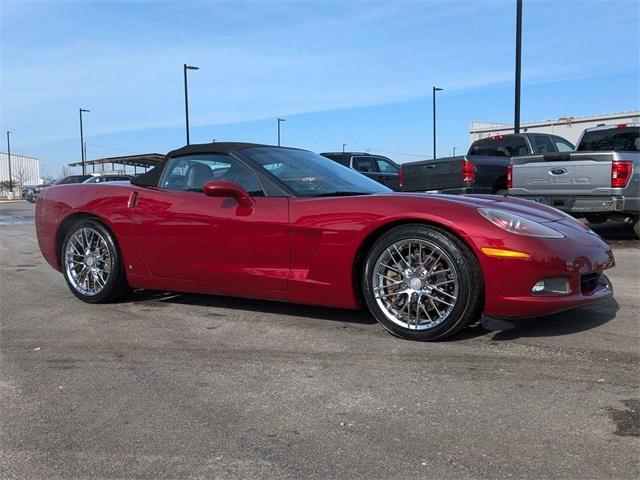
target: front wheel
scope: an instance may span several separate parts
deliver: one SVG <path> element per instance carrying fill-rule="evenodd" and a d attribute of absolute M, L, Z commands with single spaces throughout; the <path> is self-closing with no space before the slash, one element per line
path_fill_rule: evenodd
<path fill-rule="evenodd" d="M 72 226 L 67 233 L 62 247 L 61 258 L 63 275 L 70 289 L 75 296 L 88 303 L 104 303 L 116 301 L 127 295 L 130 291 L 124 273 L 124 267 L 121 255 L 112 235 L 100 222 L 92 219 L 81 219 Z"/>
<path fill-rule="evenodd" d="M 370 251 L 366 261 L 363 282 L 363 291 L 366 303 L 372 314 L 381 325 L 394 335 L 412 340 L 440 340 L 453 335 L 476 319 L 482 307 L 483 283 L 480 267 L 476 258 L 469 248 L 458 238 L 439 228 L 422 225 L 406 225 L 394 229 L 381 236 Z"/>

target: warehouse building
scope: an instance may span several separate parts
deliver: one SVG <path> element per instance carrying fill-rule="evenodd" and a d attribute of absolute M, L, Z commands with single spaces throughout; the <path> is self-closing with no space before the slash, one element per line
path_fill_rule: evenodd
<path fill-rule="evenodd" d="M 640 111 L 632 111 L 628 112 L 615 113 L 587 116 L 574 116 L 562 117 L 555 120 L 547 120 L 543 121 L 522 123 L 520 128 L 521 133 L 541 133 L 554 134 L 562 137 L 576 144 L 580 136 L 585 129 L 598 126 L 604 124 L 623 124 L 640 122 Z M 481 122 L 472 122 L 470 126 L 470 143 L 476 140 L 496 135 L 513 133 L 514 128 L 513 124 L 505 124 Z"/>
<path fill-rule="evenodd" d="M 18 192 L 23 185 L 36 185 L 41 183 L 41 174 L 40 163 L 37 158 L 20 155 L 11 153 L 10 159 L 11 163 L 11 178 L 14 189 L 14 193 Z M 0 152 L 0 195 L 4 196 L 8 196 L 9 172 L 9 155 L 4 152 Z"/>

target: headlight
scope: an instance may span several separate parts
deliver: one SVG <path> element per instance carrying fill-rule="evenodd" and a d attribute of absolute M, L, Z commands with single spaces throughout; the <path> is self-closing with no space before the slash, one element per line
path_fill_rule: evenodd
<path fill-rule="evenodd" d="M 498 227 L 508 232 L 520 235 L 545 238 L 556 238 L 554 239 L 564 238 L 563 234 L 555 230 L 544 225 L 521 216 L 501 210 L 486 208 L 479 208 L 478 211 L 482 216 Z"/>

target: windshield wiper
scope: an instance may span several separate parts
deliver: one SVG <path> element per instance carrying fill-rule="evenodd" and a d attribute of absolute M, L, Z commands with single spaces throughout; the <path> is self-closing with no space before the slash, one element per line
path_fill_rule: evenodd
<path fill-rule="evenodd" d="M 335 191 L 337 192 L 333 192 L 311 195 L 309 196 L 317 197 L 350 196 L 366 195 L 370 195 L 372 193 L 368 192 L 367 192 L 345 191 Z"/>

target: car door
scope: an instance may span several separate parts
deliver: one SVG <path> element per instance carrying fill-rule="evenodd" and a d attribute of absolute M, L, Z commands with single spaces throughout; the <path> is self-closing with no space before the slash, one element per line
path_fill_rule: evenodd
<path fill-rule="evenodd" d="M 241 287 L 245 289 L 286 290 L 289 272 L 288 197 L 265 197 L 258 177 L 248 167 L 229 155 L 197 154 L 169 159 L 158 188 L 143 188 L 138 194 L 133 216 L 134 234 L 140 256 L 154 276 L 202 282 L 209 284 Z M 203 183 L 216 180 L 229 180 L 239 184 L 252 195 L 256 205 L 252 207 L 242 207 L 232 198 L 207 197 L 202 191 Z"/>
<path fill-rule="evenodd" d="M 376 181 L 380 182 L 380 175 L 375 164 L 372 156 L 352 156 L 352 168 L 357 171 Z"/>
<path fill-rule="evenodd" d="M 390 160 L 384 157 L 374 157 L 375 164 L 380 175 L 379 178 L 380 183 L 394 190 L 399 190 L 399 167 Z"/>

